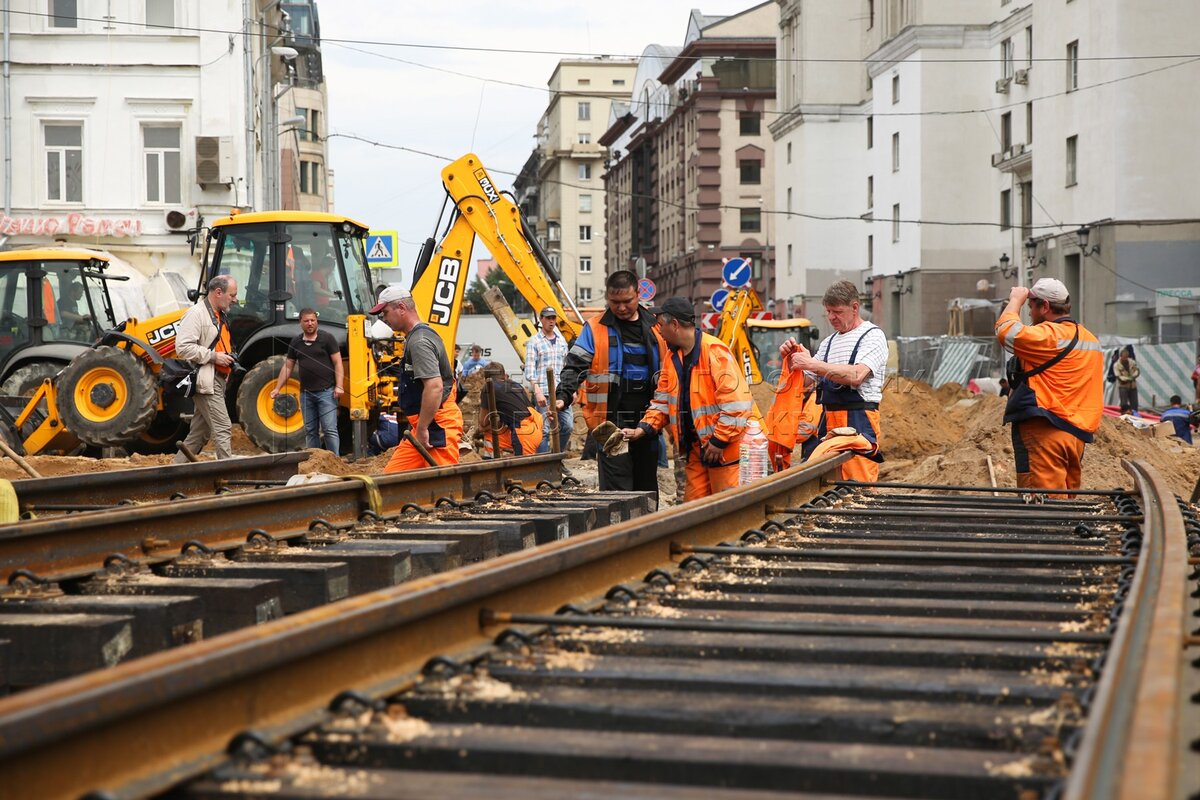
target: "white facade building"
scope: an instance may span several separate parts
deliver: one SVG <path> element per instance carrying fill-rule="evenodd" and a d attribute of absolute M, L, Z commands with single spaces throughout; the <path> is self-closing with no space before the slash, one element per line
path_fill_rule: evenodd
<path fill-rule="evenodd" d="M 1012 283 L 1050 275 L 1065 280 L 1075 300 L 1075 313 L 1097 332 L 1193 337 L 1200 333 L 1200 318 L 1156 322 L 1154 287 L 1191 287 L 1200 282 L 1200 193 L 1194 189 L 1200 158 L 1193 141 L 1200 130 L 1200 107 L 1190 102 L 1200 65 L 1185 58 L 1200 45 L 1200 6 L 1188 0 L 1065 2 L 952 2 L 948 0 L 857 0 L 849 5 L 821 0 L 778 0 L 781 9 L 779 77 L 782 115 L 771 127 L 779 157 L 777 207 L 838 220 L 785 217 L 779 227 L 781 290 L 813 300 L 834 278 L 860 279 L 876 320 L 892 335 L 944 334 L 950 297 L 1004 297 Z M 1089 254 L 1081 254 L 1076 228 L 1090 226 Z"/>
<path fill-rule="evenodd" d="M 279 180 L 263 173 L 264 159 L 279 156 L 265 132 L 278 136 L 274 103 L 289 93 L 292 70 L 285 59 L 294 58 L 301 43 L 279 32 L 286 23 L 278 4 L 247 0 L 11 0 L 3 17 L 8 73 L 3 85 L 5 166 L 0 181 L 5 203 L 0 224 L 0 247 L 51 245 L 58 241 L 109 251 L 148 275 L 164 269 L 196 277 L 198 256 L 191 255 L 186 230 L 230 213 L 231 208 L 262 209 L 276 204 L 265 189 Z"/>

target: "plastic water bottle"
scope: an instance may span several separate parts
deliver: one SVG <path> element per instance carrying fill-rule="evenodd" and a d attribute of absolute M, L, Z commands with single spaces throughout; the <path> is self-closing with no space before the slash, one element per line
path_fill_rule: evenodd
<path fill-rule="evenodd" d="M 756 420 L 751 420 L 743 437 L 740 446 L 739 471 L 739 485 L 745 485 L 755 480 L 766 477 L 769 473 L 769 454 L 767 437 Z"/>

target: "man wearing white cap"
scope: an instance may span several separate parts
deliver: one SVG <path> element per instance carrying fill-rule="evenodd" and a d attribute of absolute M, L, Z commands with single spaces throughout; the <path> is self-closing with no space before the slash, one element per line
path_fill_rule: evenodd
<path fill-rule="evenodd" d="M 463 416 L 453 396 L 454 374 L 442 340 L 434 330 L 420 319 L 411 293 L 401 286 L 388 286 L 380 294 L 377 303 L 369 312 L 377 315 L 395 331 L 405 333 L 405 342 L 398 393 L 400 410 L 407 418 L 415 437 L 426 449 L 438 465 L 453 465 L 459 462 L 458 442 L 463 428 Z M 425 468 L 429 466 L 413 445 L 406 440 L 401 440 L 383 471 L 393 473 Z"/>
<path fill-rule="evenodd" d="M 526 342 L 526 352 L 524 376 L 534 395 L 537 409 L 544 417 L 544 431 L 542 451 L 548 451 L 553 420 L 548 405 L 556 399 L 548 396 L 547 369 L 552 370 L 556 387 L 560 380 L 569 345 L 557 327 L 558 317 L 556 309 L 552 306 L 545 306 L 539 314 L 540 330 Z M 568 406 L 557 411 L 557 420 L 559 431 L 559 451 L 565 453 L 573 426 L 573 409 Z"/>
<path fill-rule="evenodd" d="M 1081 487 L 1081 465 L 1085 443 L 1091 442 L 1101 420 L 1103 397 L 1103 354 L 1096 336 L 1070 317 L 1071 301 L 1065 285 L 1055 278 L 1042 278 L 1030 288 L 1012 287 L 1008 303 L 996 324 L 996 336 L 1004 348 L 1015 354 L 1009 365 L 1010 392 L 1003 421 L 1011 424 L 1018 487 L 1077 489 Z M 1027 302 L 1032 325 L 1022 324 L 1020 317 L 1021 306 Z M 1068 497 L 1067 493 L 1049 496 Z"/>

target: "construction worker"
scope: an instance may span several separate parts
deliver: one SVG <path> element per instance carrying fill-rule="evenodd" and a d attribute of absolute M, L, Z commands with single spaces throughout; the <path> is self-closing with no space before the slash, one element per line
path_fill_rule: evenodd
<path fill-rule="evenodd" d="M 883 459 L 879 449 L 880 425 L 879 405 L 881 401 L 888 353 L 886 336 L 879 327 L 861 318 L 858 289 L 848 281 L 838 281 L 828 288 L 822 298 L 826 316 L 834 332 L 820 343 L 814 354 L 790 337 L 779 349 L 791 370 L 809 372 L 817 382 L 817 401 L 824 409 L 815 437 L 822 443 L 813 450 L 812 458 L 831 451 L 852 451 L 857 455 L 841 467 L 843 479 L 871 482 L 878 481 L 879 464 Z"/>
<path fill-rule="evenodd" d="M 407 418 L 413 434 L 438 465 L 453 465 L 459 462 L 459 441 L 463 428 L 463 417 L 454 397 L 454 377 L 451 364 L 443 344 L 437 333 L 420 319 L 411 293 L 401 286 L 387 286 L 380 294 L 377 303 L 369 313 L 377 315 L 395 331 L 406 334 L 398 392 L 400 410 Z M 384 469 L 386 474 L 426 468 L 430 466 L 411 442 L 402 439 Z"/>
<path fill-rule="evenodd" d="M 649 311 L 657 317 L 659 331 L 670 349 L 649 408 L 637 426 L 622 431 L 627 441 L 654 440 L 668 423 L 672 424 L 679 452 L 686 460 L 685 502 L 704 497 L 738 486 L 740 443 L 751 418 L 761 421 L 742 368 L 728 346 L 715 337 L 697 330 L 692 303 L 682 297 L 671 297 Z"/>
<path fill-rule="evenodd" d="M 625 443 L 618 429 L 635 427 L 650 406 L 667 346 L 654 327 L 654 318 L 638 305 L 638 278 L 631 270 L 617 270 L 606 278 L 606 311 L 588 320 L 568 352 L 556 392 L 556 406 L 560 411 L 571 405 L 576 389 L 581 389 L 582 414 L 593 437 L 605 446 L 610 440 Z M 647 491 L 658 492 L 657 468 L 659 441 L 656 436 L 628 443 L 627 452 L 619 452 L 620 448 L 602 446 L 597 454 L 600 490 Z"/>
<path fill-rule="evenodd" d="M 510 381 L 503 365 L 498 362 L 492 362 L 481 369 L 485 378 L 492 380 L 495 393 L 496 413 L 494 418 L 489 409 L 481 405 L 478 429 L 484 436 L 484 450 L 483 457 L 487 459 L 496 457 L 490 433 L 494 424 L 497 429 L 501 452 L 509 451 L 513 455 L 532 455 L 538 452 L 542 443 L 543 431 L 543 417 L 533 406 L 523 387 L 514 381 Z"/>
<path fill-rule="evenodd" d="M 1085 444 L 1091 441 L 1100 424 L 1103 404 L 1104 359 L 1100 344 L 1092 333 L 1070 317 L 1071 301 L 1065 285 L 1055 278 L 1042 278 L 1031 287 L 1012 287 L 1007 305 L 995 325 L 996 336 L 1004 348 L 1014 353 L 1017 363 L 1010 362 L 1010 392 L 1003 421 L 1011 424 L 1018 487 L 1077 489 L 1081 486 L 1081 463 Z M 1020 317 L 1021 306 L 1027 302 L 1032 325 L 1022 324 Z M 1069 495 L 1051 494 L 1061 498 Z"/>

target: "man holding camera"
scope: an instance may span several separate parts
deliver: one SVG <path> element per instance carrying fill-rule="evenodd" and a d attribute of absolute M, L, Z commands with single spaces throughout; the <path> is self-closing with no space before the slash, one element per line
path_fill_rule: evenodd
<path fill-rule="evenodd" d="M 207 282 L 207 295 L 184 314 L 177 326 L 175 343 L 176 357 L 198 365 L 195 392 L 193 396 L 194 412 L 189 431 L 184 443 L 192 453 L 199 454 L 211 436 L 218 460 L 231 458 L 231 423 L 226 405 L 225 394 L 228 379 L 236 362 L 226 315 L 237 299 L 238 283 L 231 275 L 218 275 Z M 181 451 L 174 459 L 175 463 L 184 463 L 187 459 Z"/>
<path fill-rule="evenodd" d="M 995 325 L 996 336 L 1005 349 L 1013 352 L 1017 363 L 1010 363 L 1010 392 L 1003 421 L 1011 424 L 1018 488 L 1079 489 L 1082 483 L 1081 465 L 1085 444 L 1091 442 L 1100 424 L 1103 404 L 1104 356 L 1096 336 L 1070 317 L 1071 301 L 1065 285 L 1055 278 L 1042 278 L 1031 287 L 1012 287 L 1007 305 Z M 1027 302 L 1032 325 L 1022 324 L 1020 317 L 1021 306 Z M 1068 494 L 1051 494 L 1051 498 L 1066 498 Z"/>

